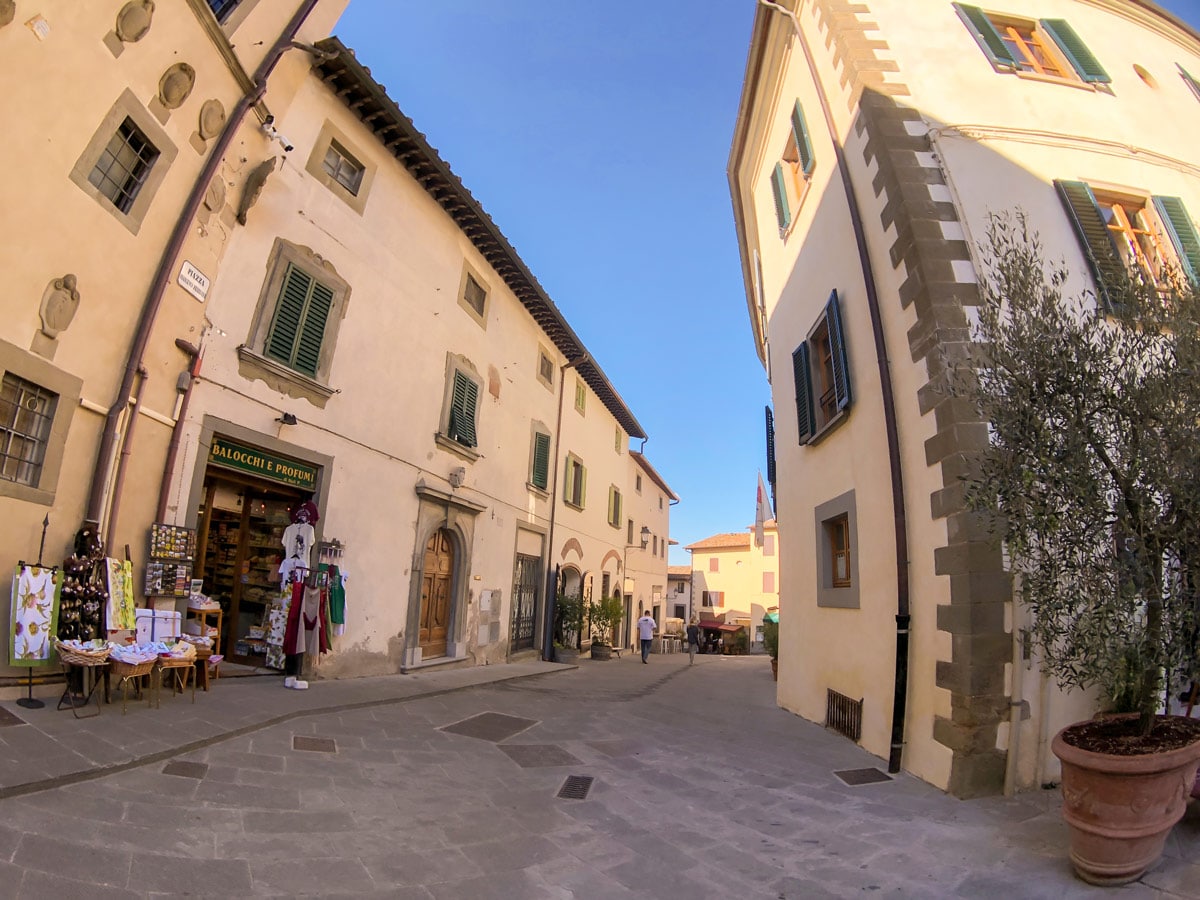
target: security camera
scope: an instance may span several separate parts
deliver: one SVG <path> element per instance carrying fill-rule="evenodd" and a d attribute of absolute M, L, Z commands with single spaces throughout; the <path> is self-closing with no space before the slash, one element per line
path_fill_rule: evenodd
<path fill-rule="evenodd" d="M 290 152 L 294 149 L 294 145 L 283 135 L 277 131 L 274 125 L 274 115 L 268 115 L 261 126 L 263 132 L 270 140 L 277 141 L 282 147 L 285 152 Z"/>

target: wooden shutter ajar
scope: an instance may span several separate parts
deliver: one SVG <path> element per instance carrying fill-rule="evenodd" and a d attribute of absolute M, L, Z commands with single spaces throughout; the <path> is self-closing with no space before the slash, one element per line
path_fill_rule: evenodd
<path fill-rule="evenodd" d="M 781 163 L 777 163 L 772 176 L 772 188 L 778 225 L 781 232 L 785 231 L 791 224 L 791 212 L 788 205 L 785 177 Z"/>
<path fill-rule="evenodd" d="M 793 353 L 793 371 L 795 384 L 798 432 L 798 438 L 801 445 L 808 443 L 815 433 L 815 420 L 813 410 L 811 378 L 809 362 L 809 350 L 807 342 L 802 342 Z"/>
<path fill-rule="evenodd" d="M 1039 22 L 1039 27 L 1053 39 L 1082 80 L 1089 83 L 1111 83 L 1111 78 L 1072 27 L 1065 19 L 1044 19 Z"/>
<path fill-rule="evenodd" d="M 1121 276 L 1124 266 L 1090 187 L 1085 182 L 1055 180 L 1055 185 L 1073 226 L 1096 284 L 1098 298 L 1104 310 L 1113 312 L 1119 304 L 1112 292 L 1121 282 Z"/>
<path fill-rule="evenodd" d="M 977 6 L 955 3 L 953 5 L 957 13 L 986 56 L 995 68 L 1008 71 L 1018 69 L 1019 65 L 1001 36 L 982 9 Z"/>
<path fill-rule="evenodd" d="M 806 177 L 811 175 L 815 162 L 812 145 L 800 103 L 797 100 L 791 116 L 793 136 L 797 146 L 802 171 Z"/>
<path fill-rule="evenodd" d="M 1152 200 L 1160 219 L 1172 242 L 1182 274 L 1194 285 L 1200 287 L 1200 238 L 1182 201 L 1177 197 L 1155 196 Z"/>
<path fill-rule="evenodd" d="M 839 412 L 847 409 L 852 400 L 852 394 L 843 328 L 837 291 L 833 290 L 825 308 L 825 316 L 830 342 L 836 408 Z"/>

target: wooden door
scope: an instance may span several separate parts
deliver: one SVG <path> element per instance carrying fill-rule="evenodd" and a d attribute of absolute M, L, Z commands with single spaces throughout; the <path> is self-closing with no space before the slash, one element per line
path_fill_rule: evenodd
<path fill-rule="evenodd" d="M 445 656 L 447 651 L 447 634 L 451 605 L 451 593 L 454 564 L 454 545 L 449 531 L 441 529 L 430 539 L 425 550 L 419 630 L 419 642 L 423 659 Z"/>

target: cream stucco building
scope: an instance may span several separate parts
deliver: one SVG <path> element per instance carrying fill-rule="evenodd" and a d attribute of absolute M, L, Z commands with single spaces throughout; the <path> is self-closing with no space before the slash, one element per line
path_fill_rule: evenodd
<path fill-rule="evenodd" d="M 979 280 L 979 246 L 991 214 L 1022 208 L 1042 238 L 1048 259 L 1064 258 L 1072 273 L 1069 292 L 1095 291 L 1103 311 L 1103 271 L 1111 259 L 1156 273 L 1165 262 L 1194 277 L 1200 270 L 1200 175 L 1195 150 L 1200 133 L 1200 35 L 1151 3 L 1134 0 L 1044 0 L 981 7 L 938 0 L 786 0 L 758 6 L 728 169 L 753 338 L 774 392 L 768 423 L 780 537 L 780 705 L 819 722 L 834 708 L 858 713 L 863 746 L 890 762 L 962 797 L 1034 785 L 1057 775 L 1047 744 L 1057 727 L 1091 712 L 1089 697 L 1062 694 L 1045 684 L 1019 642 L 1025 613 L 1011 605 L 1011 586 L 998 548 L 963 509 L 958 477 L 971 450 L 986 440 L 986 427 L 941 387 L 965 351 Z"/>
<path fill-rule="evenodd" d="M 329 676 L 411 671 L 431 665 L 496 663 L 548 649 L 548 593 L 571 567 L 583 577 L 606 573 L 634 604 L 665 589 L 671 489 L 629 441 L 648 437 L 611 382 L 488 214 L 352 52 L 329 34 L 346 3 L 342 0 L 190 0 L 186 3 L 43 4 L 37 22 L 0 26 L 5 62 L 32 89 L 8 92 L 10 118 L 46 122 L 47 150 L 10 144 L 10 235 L 13 279 L 0 370 L 42 410 L 44 422 L 24 440 L 43 455 L 39 469 L 5 466 L 0 492 L 14 512 L 0 521 L 13 560 L 36 553 L 42 516 L 52 516 L 45 561 L 60 560 L 81 522 L 91 518 L 112 547 L 130 544 L 139 581 L 151 522 L 188 526 L 197 532 L 196 575 L 224 608 L 222 647 L 234 661 L 263 665 L 262 629 L 278 589 L 282 533 L 295 509 L 310 499 L 320 511 L 309 562 L 335 564 L 347 578 L 346 630 L 318 670 Z M 7 439 L 25 423 L 0 422 Z M 628 547 L 645 530 L 648 548 Z"/>
<path fill-rule="evenodd" d="M 723 617 L 725 622 L 744 626 L 751 649 L 761 645 L 760 636 L 764 613 L 776 609 L 779 602 L 779 578 L 778 527 L 773 519 L 764 523 L 762 545 L 757 543 L 753 528 L 740 532 L 717 534 L 685 546 L 691 555 L 690 590 L 693 601 L 693 612 L 699 619 Z"/>

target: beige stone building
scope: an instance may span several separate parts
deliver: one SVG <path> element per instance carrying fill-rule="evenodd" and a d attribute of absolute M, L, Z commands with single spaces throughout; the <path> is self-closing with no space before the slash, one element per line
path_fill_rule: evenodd
<path fill-rule="evenodd" d="M 60 560 L 81 522 L 92 518 L 111 547 L 130 546 L 140 582 L 151 522 L 188 526 L 197 532 L 195 575 L 223 608 L 221 645 L 230 661 L 264 666 L 269 613 L 278 595 L 284 533 L 296 508 L 310 500 L 320 510 L 307 562 L 334 564 L 346 578 L 346 628 L 317 670 L 327 676 L 411 671 L 431 665 L 496 663 L 547 648 L 547 591 L 567 567 L 621 584 L 631 603 L 664 590 L 671 491 L 629 440 L 648 437 L 611 382 L 480 204 L 359 61 L 331 33 L 343 0 L 190 0 L 184 3 L 45 4 L 36 19 L 0 26 L 5 64 L 42 89 L 9 92 L 11 116 L 45 125 L 49 151 L 22 143 L 9 146 L 12 200 L 15 291 L 0 350 L 6 391 L 42 418 L 31 427 L 13 414 L 2 427 L 7 456 L 0 491 L 15 512 L 0 522 L 13 561 L 36 554 L 42 517 L 51 514 L 46 561 Z M 645 528 L 648 550 L 627 547 Z"/>
<path fill-rule="evenodd" d="M 701 619 L 717 618 L 745 628 L 751 650 L 761 645 L 761 628 L 764 614 L 779 605 L 779 575 L 778 528 L 774 519 L 764 523 L 762 545 L 757 543 L 753 528 L 740 532 L 717 534 L 685 546 L 691 555 L 690 586 L 693 614 Z"/>
<path fill-rule="evenodd" d="M 1103 272 L 1109 264 L 1138 266 L 1155 278 L 1170 264 L 1194 278 L 1200 270 L 1200 173 L 1194 152 L 1200 128 L 1200 35 L 1153 4 L 1136 0 L 1047 0 L 991 6 L 912 0 L 788 0 L 758 6 L 728 169 L 754 345 L 774 391 L 767 436 L 777 494 L 781 561 L 779 703 L 815 722 L 836 718 L 863 746 L 901 768 L 962 797 L 1032 786 L 1057 776 L 1048 740 L 1059 727 L 1092 711 L 1089 697 L 1063 695 L 1045 682 L 1019 640 L 1028 613 L 1014 607 L 1000 552 L 963 509 L 958 477 L 966 455 L 986 441 L 986 427 L 942 389 L 947 372 L 962 358 L 978 294 L 979 248 L 990 215 L 1021 207 L 1042 237 L 1048 259 L 1064 258 L 1072 273 L 1068 292 L 1093 291 L 1104 312 Z"/>

